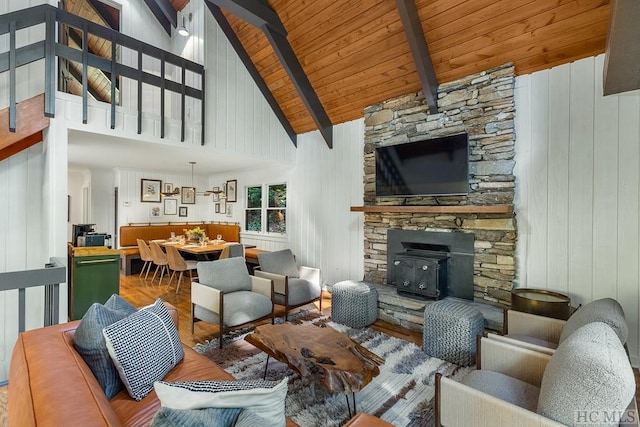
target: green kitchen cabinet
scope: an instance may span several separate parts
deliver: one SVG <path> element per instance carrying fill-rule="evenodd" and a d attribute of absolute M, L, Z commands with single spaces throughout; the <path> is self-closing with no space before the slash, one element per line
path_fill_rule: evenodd
<path fill-rule="evenodd" d="M 69 320 L 81 319 L 92 304 L 96 302 L 103 304 L 113 294 L 119 293 L 120 251 L 101 247 L 78 247 L 70 249 L 70 263 L 71 267 L 69 289 Z"/>

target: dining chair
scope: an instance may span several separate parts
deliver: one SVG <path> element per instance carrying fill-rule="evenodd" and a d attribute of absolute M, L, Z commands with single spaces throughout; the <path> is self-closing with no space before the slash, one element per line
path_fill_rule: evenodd
<path fill-rule="evenodd" d="M 244 245 L 240 243 L 230 243 L 225 246 L 220 255 L 218 259 L 223 259 L 235 257 L 244 257 Z"/>
<path fill-rule="evenodd" d="M 156 265 L 156 269 L 152 278 L 152 283 L 158 273 L 158 269 L 160 269 L 160 275 L 159 284 L 161 284 L 165 271 L 168 276 L 168 258 L 166 254 L 158 244 L 152 240 L 150 243 L 150 250 L 152 257 L 152 262 Z"/>
<path fill-rule="evenodd" d="M 137 243 L 139 250 L 141 260 L 144 262 L 142 269 L 139 276 L 140 277 L 145 274 L 145 280 L 147 279 L 152 263 L 153 265 L 153 260 L 149 246 L 147 245 L 145 241 L 141 239 L 137 239 Z M 146 268 L 146 275 L 145 273 Z"/>
<path fill-rule="evenodd" d="M 193 280 L 192 271 L 197 268 L 197 261 L 193 260 L 185 260 L 175 246 L 169 245 L 165 246 L 169 269 L 172 270 L 168 285 L 169 287 L 177 271 L 180 273 L 178 279 L 176 289 L 176 295 L 179 291 L 179 288 L 185 271 L 189 271 L 190 279 Z"/>

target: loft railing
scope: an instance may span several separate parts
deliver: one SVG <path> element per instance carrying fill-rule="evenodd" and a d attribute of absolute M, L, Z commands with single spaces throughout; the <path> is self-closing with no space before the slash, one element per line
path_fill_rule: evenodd
<path fill-rule="evenodd" d="M 43 316 L 44 326 L 54 325 L 59 323 L 59 285 L 67 281 L 66 267 L 62 258 L 51 258 L 50 263 L 46 264 L 44 268 L 38 269 L 0 273 L 0 291 L 18 290 L 18 332 L 23 332 L 25 329 L 25 307 L 26 301 L 25 297 L 27 288 L 44 286 L 44 311 Z"/>
<path fill-rule="evenodd" d="M 62 258 L 50 258 L 50 263 L 46 264 L 44 268 L 20 271 L 4 272 L 0 273 L 0 292 L 5 291 L 18 290 L 18 333 L 25 331 L 26 327 L 26 289 L 37 287 L 44 286 L 43 326 L 49 326 L 54 325 L 59 323 L 59 290 L 60 284 L 67 281 L 66 267 Z M 0 380 L 0 386 L 6 385 L 7 381 Z"/>
<path fill-rule="evenodd" d="M 55 93 L 56 89 L 55 56 L 82 64 L 83 71 L 82 84 L 82 105 L 83 123 L 87 124 L 88 112 L 88 66 L 94 67 L 103 71 L 111 77 L 111 107 L 110 128 L 115 129 L 116 113 L 116 76 L 122 76 L 137 81 L 137 133 L 142 134 L 142 83 L 149 84 L 160 89 L 161 139 L 165 136 L 165 94 L 166 90 L 179 94 L 181 98 L 181 142 L 185 137 L 185 100 L 187 96 L 199 100 L 201 104 L 201 145 L 204 145 L 205 101 L 204 91 L 205 79 L 203 66 L 113 30 L 49 5 L 41 5 L 8 13 L 0 16 L 0 35 L 9 34 L 9 51 L 0 53 L 0 74 L 9 71 L 10 131 L 16 132 L 16 70 L 20 67 L 41 59 L 45 59 L 45 103 L 44 114 L 48 117 L 55 117 Z M 72 48 L 56 41 L 55 23 L 68 25 L 82 31 L 82 50 Z M 45 23 L 45 39 L 16 49 L 16 31 L 37 25 Z M 88 38 L 89 34 L 111 41 L 112 54 L 110 60 L 88 52 Z M 116 53 L 117 45 L 137 52 L 138 63 L 136 68 L 118 62 Z M 160 76 L 142 70 L 143 54 L 160 61 Z M 165 78 L 165 69 L 167 63 L 177 67 L 181 73 L 180 83 Z M 185 81 L 187 70 L 200 76 L 200 89 L 190 86 Z"/>

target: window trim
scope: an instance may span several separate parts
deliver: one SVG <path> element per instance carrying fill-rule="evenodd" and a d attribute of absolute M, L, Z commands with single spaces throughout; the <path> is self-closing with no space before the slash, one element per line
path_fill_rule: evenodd
<path fill-rule="evenodd" d="M 244 211 L 244 232 L 256 236 L 266 236 L 277 237 L 275 236 L 287 237 L 289 228 L 287 219 L 286 218 L 288 209 L 289 197 L 289 186 L 287 181 L 279 181 L 260 184 L 249 184 L 244 187 L 245 202 Z M 262 191 L 260 212 L 261 210 L 261 231 L 246 230 L 246 214 L 248 210 L 257 210 L 258 208 L 248 208 L 248 189 L 254 187 L 261 187 Z M 277 185 L 286 185 L 287 206 L 283 207 L 269 207 L 268 192 L 270 186 L 274 186 Z M 268 218 L 267 214 L 269 210 L 281 210 L 285 212 L 285 233 L 271 232 L 267 231 L 268 223 L 267 225 Z"/>

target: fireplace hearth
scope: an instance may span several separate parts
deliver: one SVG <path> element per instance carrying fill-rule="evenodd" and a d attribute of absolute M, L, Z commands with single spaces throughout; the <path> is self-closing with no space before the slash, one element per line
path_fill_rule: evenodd
<path fill-rule="evenodd" d="M 474 237 L 473 233 L 424 231 L 391 229 L 387 233 L 387 256 L 388 260 L 387 283 L 396 287 L 398 293 L 432 299 L 440 299 L 449 296 L 473 300 Z"/>

